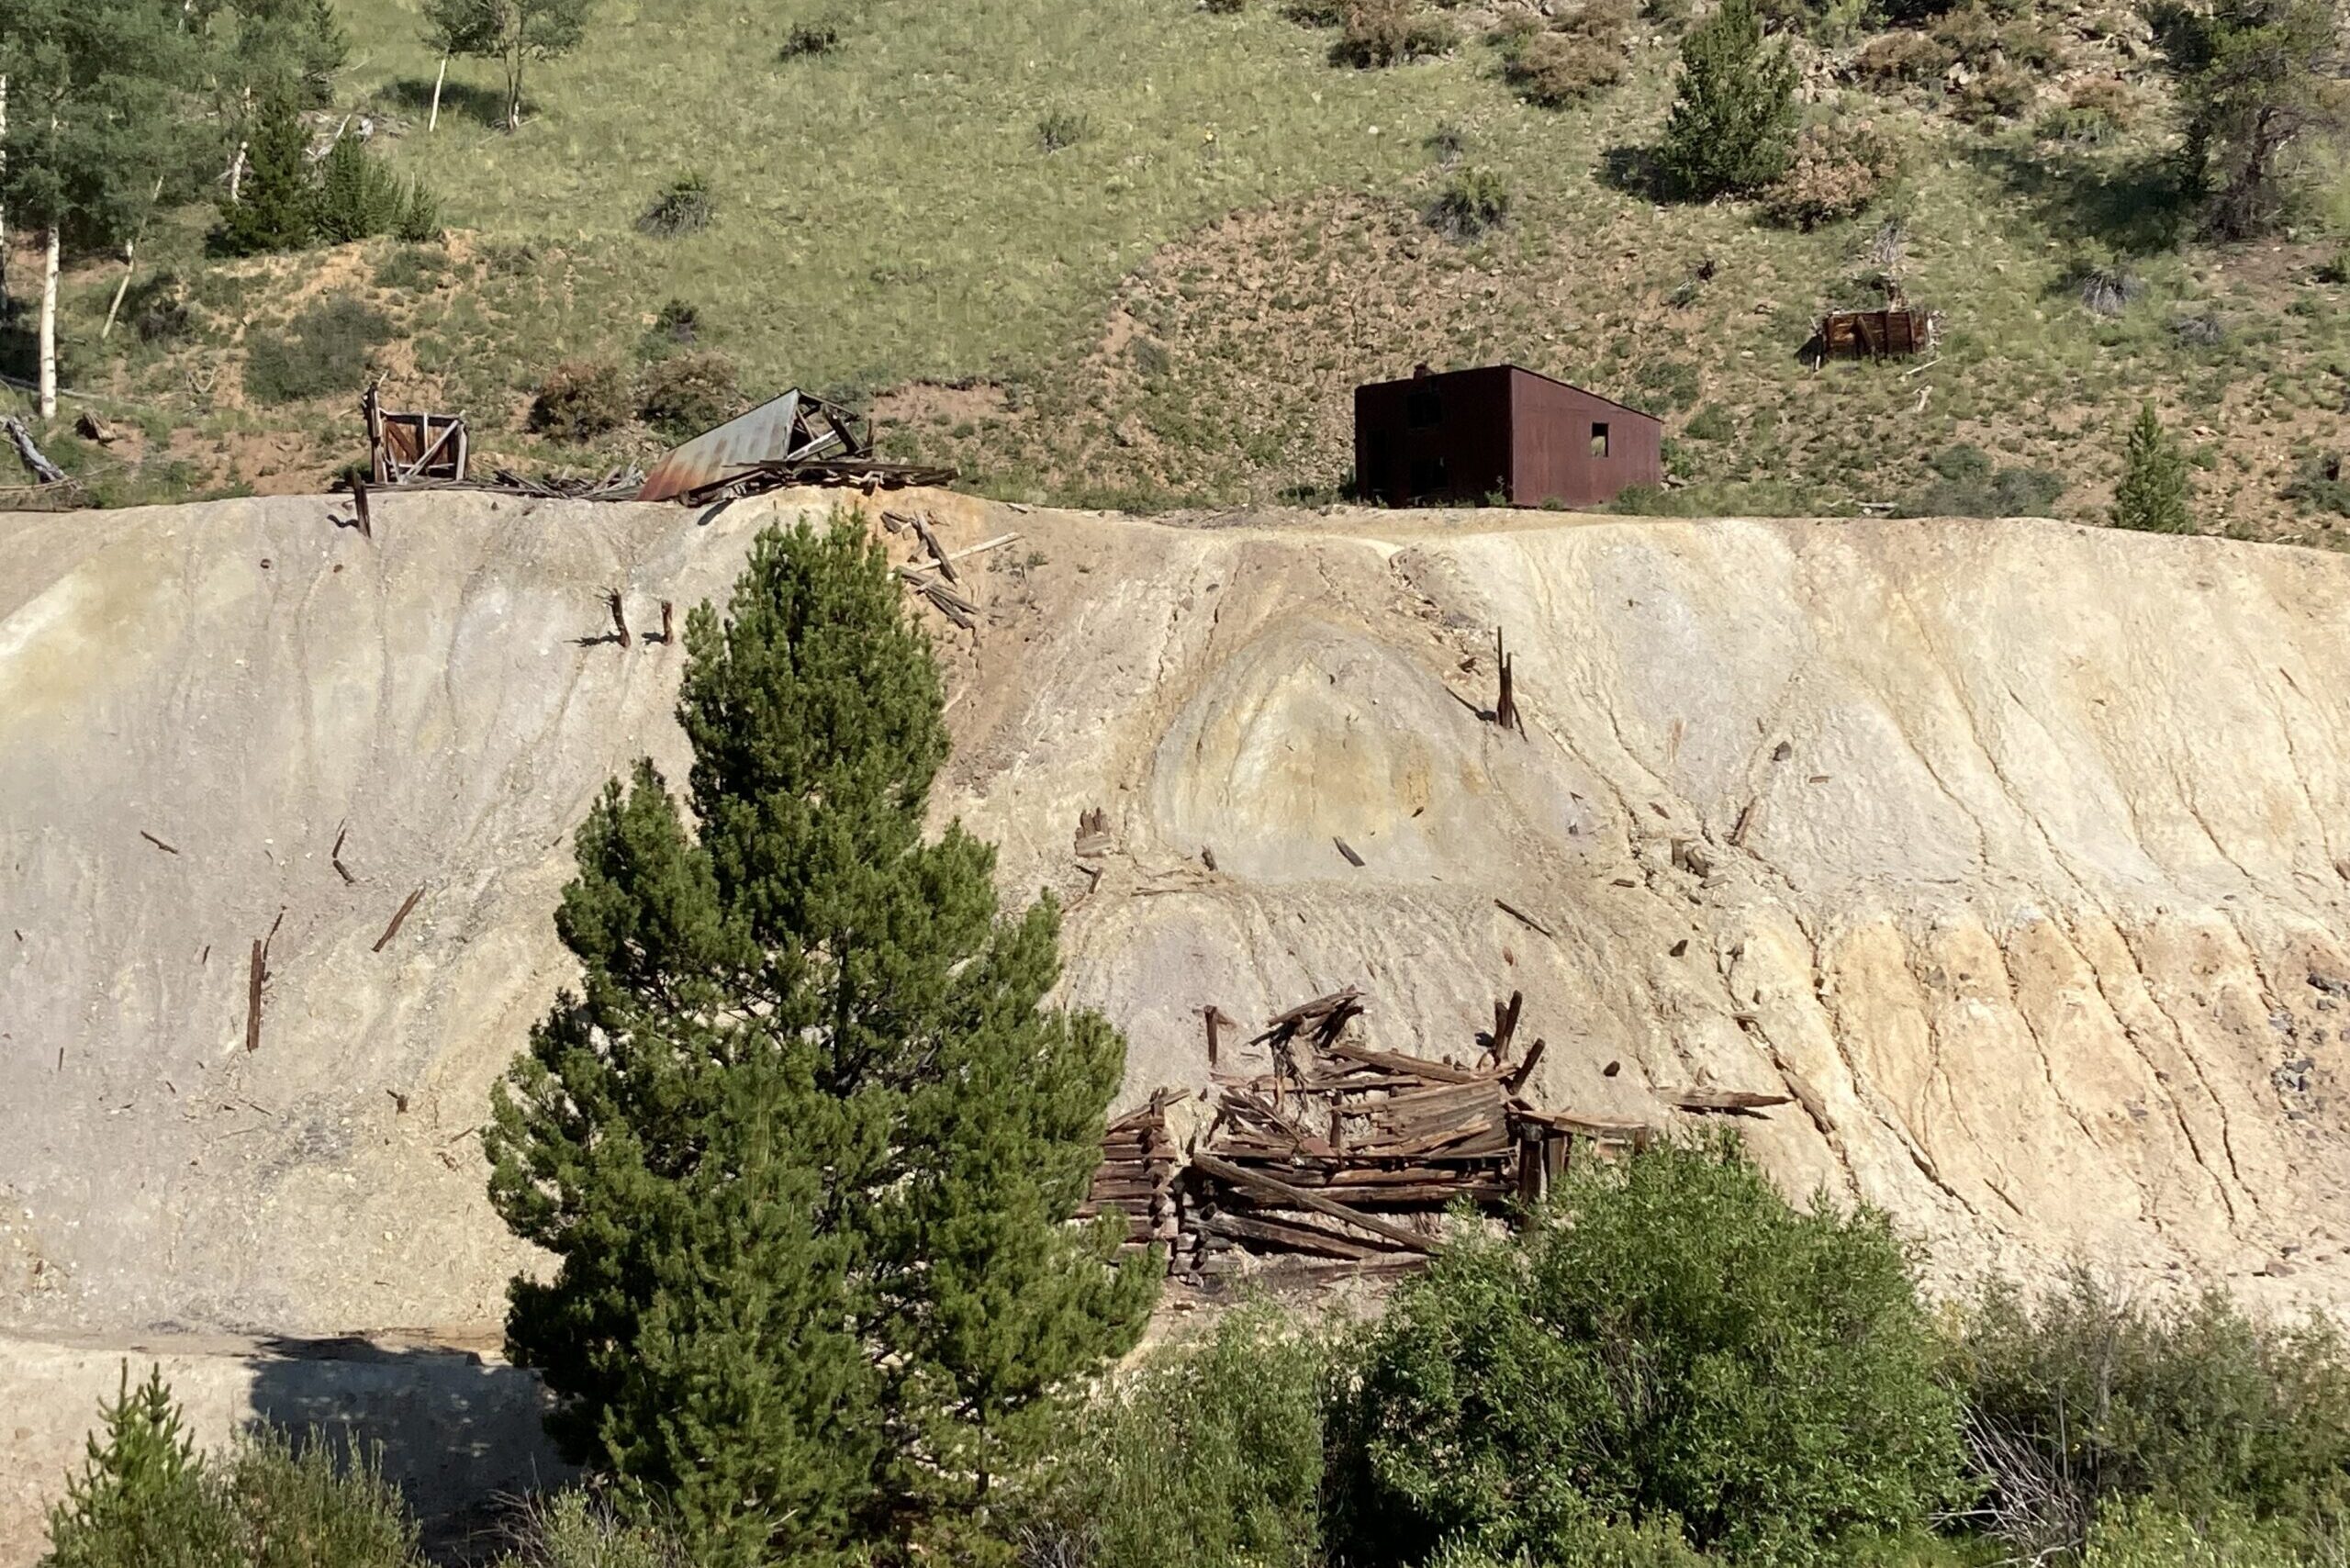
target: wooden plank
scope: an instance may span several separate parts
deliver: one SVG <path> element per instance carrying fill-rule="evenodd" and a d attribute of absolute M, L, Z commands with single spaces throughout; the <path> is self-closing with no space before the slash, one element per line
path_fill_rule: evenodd
<path fill-rule="evenodd" d="M 257 1051 L 261 1037 L 263 987 L 267 975 L 264 940 L 259 938 L 252 940 L 249 971 L 249 997 L 246 1036 L 246 1048 L 249 1053 Z"/>
<path fill-rule="evenodd" d="M 1385 1250 L 1315 1228 L 1260 1216 L 1220 1212 L 1203 1222 L 1211 1233 L 1261 1242 L 1297 1252 L 1351 1260 L 1379 1256 Z"/>
<path fill-rule="evenodd" d="M 377 939 L 372 950 L 379 954 L 392 941 L 409 914 L 421 898 L 424 889 L 420 885 L 399 907 L 381 936 Z"/>
<path fill-rule="evenodd" d="M 1290 1199 L 1292 1206 L 1312 1209 L 1391 1240 L 1413 1251 L 1432 1254 L 1437 1249 L 1436 1243 L 1402 1226 L 1394 1226 L 1328 1197 L 1233 1164 L 1204 1152 L 1195 1153 L 1192 1165 L 1202 1173 L 1246 1191 Z"/>
<path fill-rule="evenodd" d="M 1391 1072 L 1415 1074 L 1444 1083 L 1463 1084 L 1494 1081 L 1492 1075 L 1457 1068 L 1446 1063 L 1376 1050 L 1358 1045 L 1337 1042 L 1325 1047 L 1329 1055 L 1379 1068 Z"/>
<path fill-rule="evenodd" d="M 1701 1086 L 1684 1088 L 1659 1088 L 1656 1092 L 1659 1097 L 1678 1109 L 1697 1114 L 1751 1114 L 1761 1109 L 1793 1103 L 1795 1096 L 1785 1093 L 1777 1094 Z"/>
<path fill-rule="evenodd" d="M 1528 1051 L 1525 1059 L 1505 1081 L 1509 1093 L 1516 1094 L 1528 1080 L 1542 1058 L 1546 1048 L 1546 1041 L 1538 1037 Z"/>

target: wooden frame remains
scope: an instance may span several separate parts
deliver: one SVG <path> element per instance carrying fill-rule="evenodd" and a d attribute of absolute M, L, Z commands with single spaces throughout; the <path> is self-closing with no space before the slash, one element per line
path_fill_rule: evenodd
<path fill-rule="evenodd" d="M 362 405 L 370 448 L 372 482 L 381 486 L 396 486 L 421 481 L 464 482 L 470 455 L 466 422 L 463 415 L 382 409 L 375 386 L 372 383 L 363 395 Z"/>

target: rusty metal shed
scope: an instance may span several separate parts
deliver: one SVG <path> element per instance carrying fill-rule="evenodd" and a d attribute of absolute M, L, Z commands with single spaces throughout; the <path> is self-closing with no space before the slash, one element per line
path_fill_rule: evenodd
<path fill-rule="evenodd" d="M 648 501 L 680 498 L 733 472 L 763 464 L 806 463 L 844 456 L 862 456 L 867 448 L 849 410 L 794 388 L 698 436 L 671 451 L 653 470 L 636 498 Z"/>
<path fill-rule="evenodd" d="M 1603 506 L 1628 486 L 1662 483 L 1662 425 L 1654 417 L 1583 389 L 1510 364 L 1438 374 L 1422 367 L 1411 378 L 1359 386 L 1354 394 L 1356 474 L 1362 492 L 1385 504 L 1480 502 L 1498 496 L 1513 506 Z"/>

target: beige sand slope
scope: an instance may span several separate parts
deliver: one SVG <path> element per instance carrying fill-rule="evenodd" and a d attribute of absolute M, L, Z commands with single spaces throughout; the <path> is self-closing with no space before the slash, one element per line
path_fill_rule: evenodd
<path fill-rule="evenodd" d="M 1131 1093 L 1205 1081 L 1197 1008 L 1248 1017 L 1348 981 L 1374 991 L 1373 1040 L 1458 1050 L 1497 993 L 1524 990 L 1528 1027 L 1550 1040 L 1539 1096 L 1606 1114 L 1662 1115 L 1654 1089 L 1698 1082 L 1793 1092 L 1798 1103 L 1743 1126 L 1785 1182 L 1888 1207 L 1950 1272 L 2088 1259 L 2138 1280 L 2225 1279 L 2261 1300 L 2350 1302 L 2340 1066 L 2350 1047 L 2350 563 L 2315 553 L 2018 522 L 1595 522 L 1501 513 L 1254 517 L 1188 528 L 927 497 L 952 547 L 1017 529 L 1023 540 L 965 563 L 986 614 L 977 641 L 944 626 L 959 745 L 938 804 L 1002 844 L 1005 889 L 1056 888 L 1069 904 L 1068 991 L 1127 1029 Z M 487 1327 L 518 1256 L 485 1207 L 476 1128 L 490 1082 L 566 972 L 547 918 L 567 869 L 568 834 L 606 778 L 642 752 L 678 764 L 671 704 L 683 651 L 650 641 L 661 603 L 722 593 L 756 528 L 797 504 L 741 503 L 714 513 L 443 496 L 383 501 L 375 541 L 330 526 L 318 498 L 0 520 L 0 1333 L 100 1345 L 171 1327 L 299 1336 Z M 1484 723 L 1496 623 L 1517 654 L 1526 738 Z M 244 1048 L 249 946 L 274 929 L 262 1041 Z M 1070 854 L 1079 812 L 1101 806 L 1113 834 L 1098 886 Z M 602 642 L 606 588 L 624 590 L 634 644 Z M 391 915 L 418 887 L 422 899 L 379 953 Z"/>

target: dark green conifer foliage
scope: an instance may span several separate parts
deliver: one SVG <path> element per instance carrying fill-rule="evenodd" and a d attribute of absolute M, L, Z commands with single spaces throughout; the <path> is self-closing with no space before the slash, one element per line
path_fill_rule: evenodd
<path fill-rule="evenodd" d="M 2165 431 L 2151 404 L 2144 404 L 2125 438 L 2124 472 L 2114 495 L 2113 521 L 2118 528 L 2173 533 L 2194 532 L 2188 510 L 2189 494 L 2187 457 L 2176 439 Z"/>
<path fill-rule="evenodd" d="M 131 1388 L 124 1363 L 118 1398 L 101 1406 L 103 1435 L 89 1436 L 83 1475 L 69 1480 L 67 1495 L 51 1507 L 49 1551 L 42 1568 L 125 1568 L 133 1563 L 168 1564 L 172 1568 L 229 1568 L 231 1546 L 226 1523 L 206 1497 L 204 1471 L 170 1390 L 155 1366 L 141 1386 Z"/>
<path fill-rule="evenodd" d="M 1058 913 L 1049 900 L 999 922 L 990 848 L 952 825 L 934 841 L 922 829 L 929 786 L 947 750 L 938 673 L 879 553 L 854 518 L 761 535 L 722 622 L 707 604 L 689 616 L 679 716 L 692 746 L 691 829 L 649 762 L 608 790 L 578 837 L 579 870 L 557 917 L 584 980 L 538 1028 L 495 1108 L 493 1200 L 512 1228 L 560 1260 L 553 1281 L 513 1284 L 509 1347 L 571 1400 L 556 1432 L 579 1457 L 667 1500 L 709 1562 L 754 1562 L 764 1553 L 818 1557 L 950 1532 L 957 1514 L 1038 1441 L 1069 1383 L 1133 1342 L 1156 1286 L 1149 1263 L 1112 1264 L 1121 1226 L 1070 1229 L 1123 1064 L 1123 1041 L 1099 1017 L 1039 1009 L 1057 973 Z"/>
<path fill-rule="evenodd" d="M 320 166 L 315 222 L 319 238 L 329 244 L 347 243 L 387 232 L 400 214 L 403 192 L 398 181 L 352 136 L 337 139 Z"/>
<path fill-rule="evenodd" d="M 265 95 L 253 125 L 247 150 L 248 162 L 235 203 L 224 200 L 215 244 L 227 254 L 246 255 L 298 249 L 309 244 L 316 233 L 317 193 L 307 161 L 308 140 L 293 92 L 281 88 Z"/>
<path fill-rule="evenodd" d="M 1796 134 L 1796 70 L 1784 43 L 1766 40 L 1753 0 L 1724 0 L 1718 11 L 1688 32 L 1681 50 L 1683 70 L 1659 154 L 1664 173 L 1683 194 L 1699 198 L 1753 192 L 1775 180 L 1786 168 Z"/>

